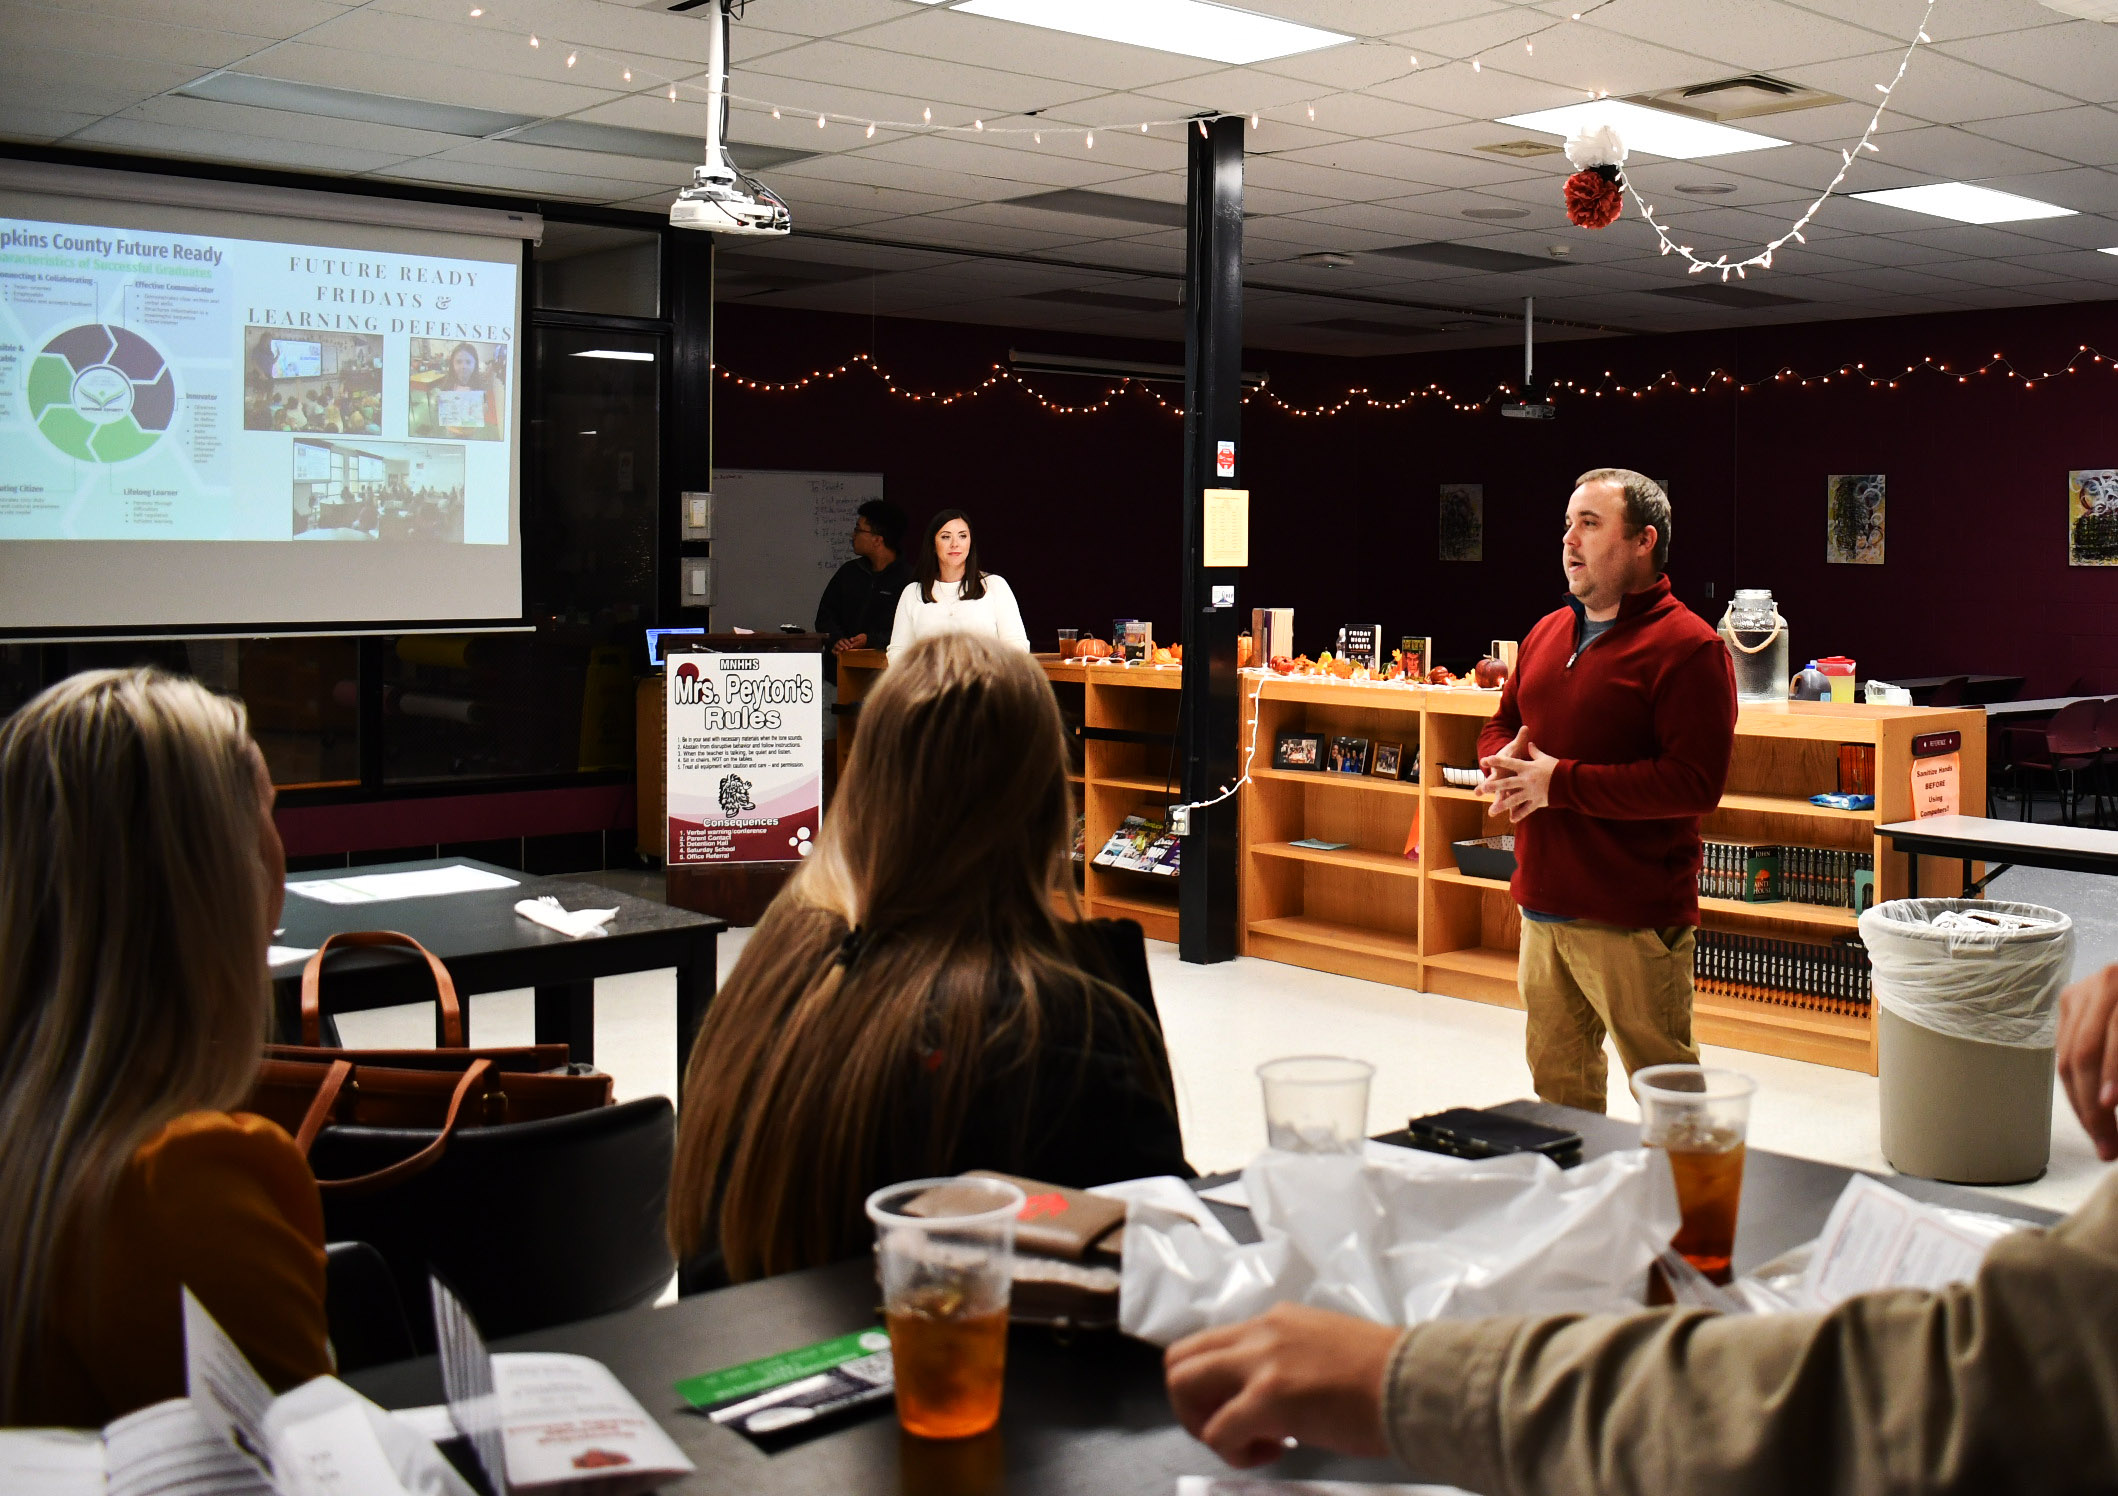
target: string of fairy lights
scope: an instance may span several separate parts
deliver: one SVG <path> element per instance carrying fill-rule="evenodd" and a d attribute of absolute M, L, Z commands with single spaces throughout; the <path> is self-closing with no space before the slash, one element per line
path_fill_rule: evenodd
<path fill-rule="evenodd" d="M 1795 223 L 1785 232 L 1742 261 L 1731 261 L 1725 252 L 1710 261 L 1696 254 L 1692 247 L 1676 242 L 1662 223 L 1655 218 L 1653 207 L 1643 199 L 1628 174 L 1621 177 L 1624 189 L 1657 236 L 1661 254 L 1677 253 L 1689 263 L 1688 275 L 1717 270 L 1724 284 L 1732 274 L 1743 280 L 1747 268 L 1771 269 L 1774 254 L 1790 241 L 1807 243 L 1804 230 L 1838 189 L 1862 152 L 1882 153 L 1873 140 L 1897 86 L 1904 80 L 1915 52 L 1921 44 L 1932 44 L 1926 27 L 1939 0 L 1929 0 L 1913 39 L 1908 43 L 1896 73 L 1889 82 L 1873 85 L 1882 95 L 1859 142 L 1850 149 L 1841 149 L 1842 164 L 1833 178 Z"/>
<path fill-rule="evenodd" d="M 710 85 L 663 72 L 648 62 L 521 24 L 493 5 L 471 5 L 466 15 L 483 29 L 513 36 L 534 50 L 563 58 L 563 70 L 587 78 L 600 76 L 641 93 L 656 92 L 672 104 L 688 99 L 710 104 L 720 98 L 778 120 L 813 119 L 816 128 L 852 127 L 871 140 L 881 131 L 918 135 L 1029 136 L 1033 145 L 1078 141 L 1084 150 L 1094 150 L 1097 134 L 1145 134 L 1196 127 L 1204 134 L 1209 120 L 1240 115 L 1246 111 L 1212 110 L 1114 125 L 1088 125 L 1044 120 L 1033 114 L 991 119 L 969 112 L 959 121 L 936 120 L 934 105 L 922 105 L 919 120 L 896 120 L 711 89 Z M 1410 52 L 1376 35 L 1353 35 L 1354 45 L 1403 53 L 1409 74 L 1459 64 L 1481 74 L 1487 61 L 1520 45 L 1526 56 L 1535 56 L 1537 40 L 1616 1 L 1588 0 L 1564 16 L 1526 15 L 1542 24 L 1473 53 L 1447 58 Z M 1328 111 L 1343 91 L 1332 91 L 1247 112 L 1251 127 L 1259 130 L 1266 122 L 1319 123 L 1319 108 Z M 1608 90 L 1583 90 L 1585 98 L 1608 97 Z"/>
<path fill-rule="evenodd" d="M 1643 383 L 1629 384 L 1606 369 L 1602 383 L 1564 378 L 1550 380 L 1548 390 L 1583 399 L 1641 399 L 1658 394 L 1698 395 L 1838 385 L 1842 388 L 1894 390 L 1918 376 L 1963 385 L 1975 378 L 1995 376 L 2017 381 L 2025 392 L 2059 378 L 2102 369 L 2118 375 L 2118 359 L 2084 343 L 2065 364 L 2039 372 L 2024 372 L 2000 352 L 1975 365 L 1927 355 L 1892 373 L 1869 369 L 1865 361 L 1848 362 L 1826 371 L 1805 373 L 1787 365 L 1762 378 L 1744 381 L 1722 367 L 1693 379 L 1668 370 Z M 908 387 L 866 353 L 856 353 L 838 365 L 784 380 L 756 379 L 716 366 L 716 377 L 750 394 L 796 395 L 856 373 L 868 373 L 891 395 L 915 403 L 953 407 L 1005 386 L 1012 387 L 1053 415 L 1078 416 L 1108 411 L 1128 396 L 1140 396 L 1171 415 L 1182 416 L 1182 406 L 1139 380 L 1119 377 L 1097 399 L 1073 402 L 1048 398 L 1016 371 L 996 362 L 978 382 L 950 391 Z M 1464 414 L 1482 411 L 1519 394 L 1519 386 L 1503 381 L 1482 398 L 1453 393 L 1437 381 L 1391 398 L 1364 387 L 1353 387 L 1338 396 L 1310 405 L 1291 402 L 1268 388 L 1244 394 L 1243 404 L 1260 399 L 1281 413 L 1300 419 L 1321 419 L 1353 411 L 1398 412 L 1429 402 Z"/>

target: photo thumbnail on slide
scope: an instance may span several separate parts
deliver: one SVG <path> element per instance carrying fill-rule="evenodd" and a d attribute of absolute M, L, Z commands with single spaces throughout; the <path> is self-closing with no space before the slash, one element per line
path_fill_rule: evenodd
<path fill-rule="evenodd" d="M 335 434 L 378 434 L 382 429 L 384 338 L 377 334 L 298 330 L 269 326 L 247 326 L 244 332 L 244 428 L 251 431 L 329 432 Z"/>
<path fill-rule="evenodd" d="M 291 502 L 293 538 L 304 541 L 365 540 L 461 543 L 464 539 L 465 449 L 458 445 L 386 442 L 351 438 L 299 437 L 292 443 Z"/>
<path fill-rule="evenodd" d="M 508 345 L 504 343 L 420 338 L 410 338 L 410 366 L 407 411 L 410 436 L 499 441 L 504 438 L 504 415 L 507 408 Z"/>

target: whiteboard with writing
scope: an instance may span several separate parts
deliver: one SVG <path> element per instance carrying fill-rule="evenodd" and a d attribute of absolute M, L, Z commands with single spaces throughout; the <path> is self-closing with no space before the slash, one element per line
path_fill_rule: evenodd
<path fill-rule="evenodd" d="M 859 505 L 885 496 L 882 474 L 722 469 L 715 471 L 712 548 L 715 564 L 715 596 L 710 625 L 718 633 L 740 628 L 768 633 L 789 622 L 810 629 L 823 591 L 838 567 L 853 557 L 851 538 Z"/>

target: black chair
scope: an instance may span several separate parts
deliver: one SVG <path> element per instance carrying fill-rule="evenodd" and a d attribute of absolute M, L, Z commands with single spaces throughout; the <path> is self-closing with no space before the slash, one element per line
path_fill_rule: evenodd
<path fill-rule="evenodd" d="M 326 1244 L 326 1304 L 328 1328 L 340 1375 L 411 1358 L 415 1351 L 394 1278 L 385 1259 L 373 1246 L 361 1241 L 339 1241 Z"/>
<path fill-rule="evenodd" d="M 370 1243 L 386 1260 L 418 1352 L 435 1346 L 427 1278 L 430 1267 L 454 1288 L 488 1337 L 496 1338 L 639 1306 L 661 1294 L 675 1272 L 664 1229 L 674 1144 L 674 1111 L 667 1098 L 652 1097 L 564 1117 L 459 1131 L 437 1165 L 397 1185 L 366 1194 L 325 1192 L 326 1237 Z M 336 1125 L 319 1134 L 310 1156 L 319 1179 L 344 1178 L 373 1171 L 417 1151 L 432 1138 L 431 1132 Z"/>

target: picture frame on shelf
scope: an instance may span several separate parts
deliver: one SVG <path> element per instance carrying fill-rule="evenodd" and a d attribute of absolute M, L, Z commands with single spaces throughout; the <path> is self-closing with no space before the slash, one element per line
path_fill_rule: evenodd
<path fill-rule="evenodd" d="M 1403 778 L 1403 747 L 1402 743 L 1377 741 L 1373 745 L 1373 759 L 1370 772 L 1374 776 L 1394 780 Z"/>
<path fill-rule="evenodd" d="M 1324 768 L 1324 740 L 1321 734 L 1297 733 L 1280 733 L 1276 740 L 1272 766 L 1277 770 L 1303 772 L 1318 772 Z"/>
<path fill-rule="evenodd" d="M 1371 739 L 1341 736 L 1333 738 L 1330 746 L 1329 769 L 1333 772 L 1351 774 L 1364 774 L 1368 773 L 1371 754 Z"/>

